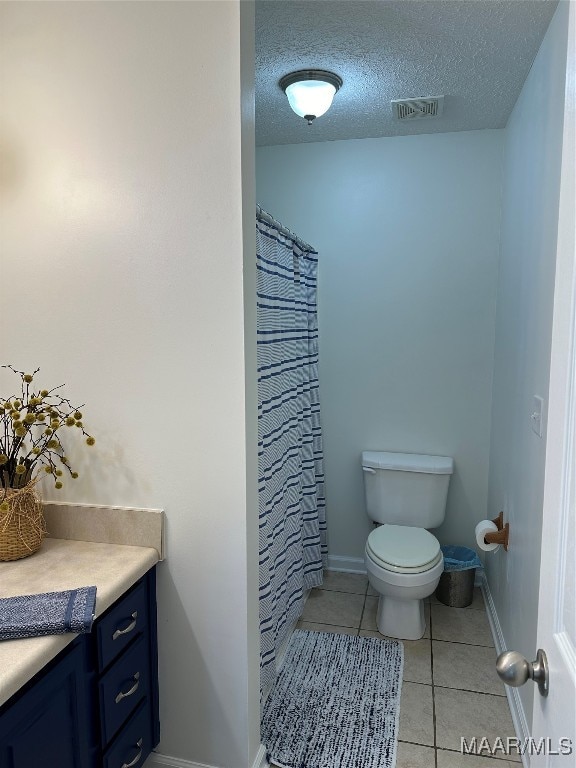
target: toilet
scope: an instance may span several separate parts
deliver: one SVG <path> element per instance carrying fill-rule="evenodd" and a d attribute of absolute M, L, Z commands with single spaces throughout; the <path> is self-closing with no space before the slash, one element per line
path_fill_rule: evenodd
<path fill-rule="evenodd" d="M 439 542 L 427 529 L 439 527 L 444 520 L 449 481 L 453 471 L 452 457 L 373 451 L 364 451 L 362 455 L 366 511 L 377 526 L 368 537 L 365 549 L 365 561 L 369 582 L 379 595 L 377 618 L 378 630 L 384 635 L 400 639 L 415 640 L 423 636 L 426 628 L 424 601 L 437 587 L 444 565 Z"/>

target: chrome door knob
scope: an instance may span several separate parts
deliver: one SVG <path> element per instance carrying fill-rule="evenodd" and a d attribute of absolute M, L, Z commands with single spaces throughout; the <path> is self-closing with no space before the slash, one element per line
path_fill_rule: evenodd
<path fill-rule="evenodd" d="M 546 654 L 542 649 L 538 649 L 536 661 L 530 662 L 521 654 L 515 651 L 508 651 L 499 655 L 496 662 L 496 668 L 499 676 L 505 684 L 513 687 L 517 687 L 525 684 L 529 678 L 537 683 L 540 694 L 544 697 L 548 695 L 549 686 L 548 679 L 548 666 Z"/>

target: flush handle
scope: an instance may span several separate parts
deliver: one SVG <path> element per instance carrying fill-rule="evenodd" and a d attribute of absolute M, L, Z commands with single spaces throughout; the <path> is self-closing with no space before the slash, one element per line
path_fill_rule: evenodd
<path fill-rule="evenodd" d="M 375 474 L 376 472 L 376 470 L 375 469 L 363 466 L 362 468 L 365 473 Z"/>
<path fill-rule="evenodd" d="M 545 653 L 542 649 L 538 649 L 536 660 L 530 663 L 523 655 L 516 651 L 508 651 L 499 655 L 496 662 L 496 668 L 499 676 L 507 686 L 518 687 L 525 684 L 528 679 L 532 679 L 538 686 L 539 692 L 543 697 L 547 697 L 549 690 L 549 677 L 547 657 Z"/>

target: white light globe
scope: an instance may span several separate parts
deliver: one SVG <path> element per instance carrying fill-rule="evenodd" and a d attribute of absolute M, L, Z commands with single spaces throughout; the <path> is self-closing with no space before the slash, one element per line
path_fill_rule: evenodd
<path fill-rule="evenodd" d="M 331 106 L 336 90 L 335 86 L 330 83 L 318 80 L 305 80 L 290 84 L 286 87 L 285 92 L 291 107 L 295 113 L 301 117 L 311 116 L 316 118 L 324 114 Z"/>

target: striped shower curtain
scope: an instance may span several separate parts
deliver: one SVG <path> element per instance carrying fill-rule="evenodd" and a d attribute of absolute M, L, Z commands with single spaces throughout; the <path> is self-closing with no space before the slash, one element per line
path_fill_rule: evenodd
<path fill-rule="evenodd" d="M 259 432 L 259 546 L 261 661 L 261 691 L 267 691 L 276 677 L 276 655 L 291 628 L 302 612 L 305 591 L 322 583 L 322 574 L 327 558 L 323 462 L 318 379 L 318 342 L 316 293 L 317 253 L 271 224 L 257 220 L 257 308 Z"/>

